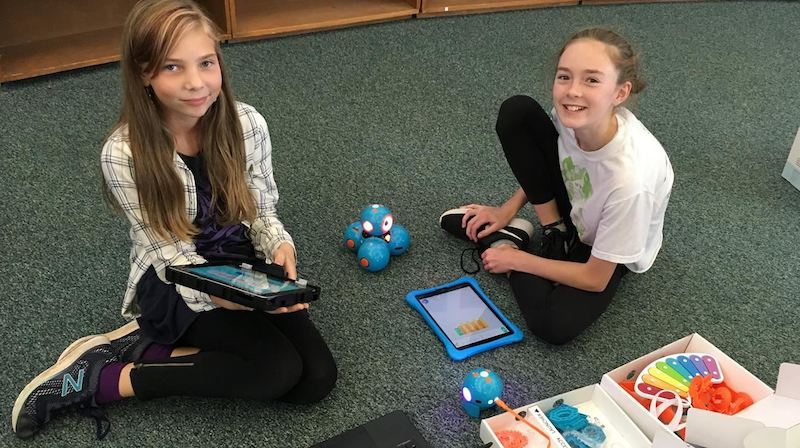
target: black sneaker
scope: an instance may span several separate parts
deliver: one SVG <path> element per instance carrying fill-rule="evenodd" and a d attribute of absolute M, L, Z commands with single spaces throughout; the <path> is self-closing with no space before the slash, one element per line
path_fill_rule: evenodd
<path fill-rule="evenodd" d="M 545 226 L 543 229 L 543 235 L 541 245 L 537 255 L 546 258 L 556 260 L 567 260 L 569 252 L 574 248 L 578 240 L 576 231 L 572 227 L 567 227 L 567 231 L 562 231 L 554 226 Z"/>
<path fill-rule="evenodd" d="M 529 221 L 519 218 L 513 218 L 507 226 L 491 234 L 479 239 L 477 243 L 480 249 L 484 249 L 503 244 L 509 244 L 519 249 L 526 249 L 530 242 L 531 237 L 533 233 L 533 226 Z M 461 225 L 463 217 L 467 210 L 463 208 L 448 210 L 440 216 L 439 223 L 442 229 L 455 236 L 463 240 L 470 241 L 466 234 L 466 230 Z"/>
<path fill-rule="evenodd" d="M 110 332 L 100 335 L 105 337 L 111 342 L 112 350 L 115 354 L 115 361 L 128 362 L 138 362 L 146 349 L 152 341 L 142 334 L 137 321 L 134 319 L 126 324 Z M 99 335 L 89 335 L 75 341 L 66 348 L 59 357 L 59 361 L 70 354 L 74 349 L 86 341 Z"/>
<path fill-rule="evenodd" d="M 100 409 L 93 399 L 99 384 L 100 370 L 115 357 L 107 338 L 103 336 L 94 336 L 77 346 L 66 356 L 54 365 L 39 375 L 24 388 L 16 400 L 12 412 L 12 429 L 19 438 L 29 438 L 37 433 L 59 412 L 70 410 L 89 412 Z"/>

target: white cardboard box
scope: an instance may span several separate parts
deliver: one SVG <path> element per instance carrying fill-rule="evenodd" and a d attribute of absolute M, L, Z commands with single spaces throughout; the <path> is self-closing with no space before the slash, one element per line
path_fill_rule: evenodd
<path fill-rule="evenodd" d="M 800 448 L 800 366 L 789 364 L 782 365 L 778 381 L 777 393 L 701 336 L 697 334 L 692 334 L 626 364 L 604 375 L 600 385 L 653 442 L 653 448 L 686 447 L 686 443 L 673 433 L 646 409 L 629 395 L 618 383 L 624 380 L 634 378 L 650 363 L 661 357 L 687 352 L 698 352 L 712 354 L 719 363 L 728 386 L 735 391 L 748 393 L 755 402 L 752 406 L 733 416 L 690 408 L 687 419 L 686 442 L 706 448 Z"/>
<path fill-rule="evenodd" d="M 775 393 L 757 402 L 733 416 L 694 409 L 690 409 L 687 421 L 687 441 L 709 448 L 721 446 L 718 442 L 720 433 L 730 434 L 736 436 L 725 438 L 733 443 L 739 438 L 741 447 L 746 448 L 800 448 L 800 365 L 783 363 L 780 367 Z M 691 432 L 692 438 L 688 440 Z"/>
<path fill-rule="evenodd" d="M 650 441 L 625 414 L 599 385 L 595 384 L 565 393 L 515 409 L 516 412 L 525 411 L 534 406 L 538 406 L 544 412 L 551 410 L 556 401 L 562 400 L 567 404 L 574 406 L 581 412 L 597 418 L 603 426 L 607 437 L 606 442 L 610 446 L 636 448 L 647 448 L 651 446 Z M 514 423 L 514 417 L 505 412 L 496 416 L 481 420 L 480 435 L 481 439 L 484 443 L 493 442 L 495 447 L 501 446 L 495 435 L 495 431 L 506 428 Z M 555 439 L 551 439 L 552 447 L 560 447 Z"/>
<path fill-rule="evenodd" d="M 786 179 L 800 191 L 800 129 L 799 129 L 791 149 L 789 156 L 782 173 L 782 176 Z"/>

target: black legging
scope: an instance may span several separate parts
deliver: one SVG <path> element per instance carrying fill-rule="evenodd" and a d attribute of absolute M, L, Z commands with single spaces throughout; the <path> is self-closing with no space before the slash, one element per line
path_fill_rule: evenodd
<path fill-rule="evenodd" d="M 568 226 L 574 229 L 570 216 L 571 206 L 560 168 L 557 142 L 558 134 L 549 116 L 535 100 L 526 96 L 515 96 L 504 101 L 498 114 L 496 131 L 511 169 L 531 204 L 543 204 L 555 199 L 560 215 Z M 590 292 L 559 284 L 535 275 L 519 272 L 512 272 L 510 278 L 513 293 L 531 333 L 552 344 L 563 344 L 573 339 L 596 320 L 604 312 L 614 295 L 624 274 L 628 269 L 623 265 L 618 265 L 604 292 Z M 568 261 L 583 263 L 589 259 L 591 247 L 580 242 L 570 253 Z"/>
<path fill-rule="evenodd" d="M 230 397 L 267 401 L 276 399 L 293 403 L 311 403 L 321 400 L 332 390 L 337 378 L 337 367 L 328 347 L 305 311 L 273 315 L 258 311 L 233 311 L 219 308 L 211 311 L 201 312 L 175 346 L 195 347 L 201 349 L 199 353 L 158 362 L 138 364 L 131 372 L 131 381 L 137 399 L 147 399 L 169 396 Z"/>

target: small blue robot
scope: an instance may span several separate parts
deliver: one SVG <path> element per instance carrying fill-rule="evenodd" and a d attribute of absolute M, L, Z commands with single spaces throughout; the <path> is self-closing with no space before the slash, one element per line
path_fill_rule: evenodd
<path fill-rule="evenodd" d="M 364 208 L 360 215 L 360 219 L 364 233 L 368 236 L 382 236 L 390 231 L 394 222 L 394 220 L 390 210 L 385 206 L 378 204 L 373 204 Z"/>
<path fill-rule="evenodd" d="M 385 235 L 384 239 L 388 244 L 389 251 L 391 255 L 402 255 L 409 249 L 410 243 L 410 235 L 407 229 L 400 224 L 394 224 L 390 232 Z"/>
<path fill-rule="evenodd" d="M 503 382 L 497 374 L 489 369 L 478 368 L 471 371 L 465 378 L 462 389 L 462 405 L 466 413 L 473 418 L 479 418 L 481 411 L 494 407 L 497 399 L 501 396 L 503 389 Z"/>
<path fill-rule="evenodd" d="M 361 222 L 357 221 L 348 226 L 344 233 L 344 243 L 346 248 L 351 251 L 357 252 L 364 241 L 363 230 Z"/>
<path fill-rule="evenodd" d="M 358 262 L 361 267 L 371 272 L 376 272 L 382 270 L 388 265 L 390 258 L 390 254 L 389 247 L 383 238 L 375 237 L 370 237 L 365 239 L 358 250 L 357 255 Z"/>
<path fill-rule="evenodd" d="M 344 231 L 344 245 L 347 250 L 357 253 L 358 264 L 364 269 L 371 272 L 376 272 L 382 270 L 388 265 L 391 256 L 401 255 L 408 251 L 411 242 L 410 235 L 406 228 L 396 223 L 388 207 L 378 204 L 371 204 L 363 209 L 360 215 L 360 221 L 353 222 Z"/>

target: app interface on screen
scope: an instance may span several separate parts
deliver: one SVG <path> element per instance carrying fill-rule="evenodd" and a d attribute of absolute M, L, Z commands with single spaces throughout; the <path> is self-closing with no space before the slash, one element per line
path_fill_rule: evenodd
<path fill-rule="evenodd" d="M 506 327 L 483 301 L 471 287 L 467 286 L 450 291 L 435 296 L 419 299 L 422 305 L 438 324 L 445 334 L 455 346 L 459 348 L 487 339 L 510 332 Z"/>
<path fill-rule="evenodd" d="M 294 283 L 290 281 L 284 281 L 272 278 L 263 273 L 247 269 L 243 269 L 236 266 L 222 265 L 218 266 L 207 266 L 192 268 L 188 270 L 204 277 L 216 280 L 262 295 L 298 289 Z"/>

